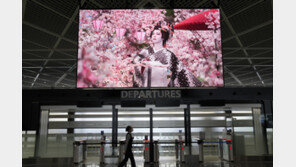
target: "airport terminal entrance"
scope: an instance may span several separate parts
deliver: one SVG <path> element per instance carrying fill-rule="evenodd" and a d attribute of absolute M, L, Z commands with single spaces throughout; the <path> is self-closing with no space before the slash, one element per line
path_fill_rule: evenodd
<path fill-rule="evenodd" d="M 84 141 L 83 145 L 84 157 L 83 161 L 87 164 L 100 163 L 108 164 L 117 163 L 122 159 L 122 143 L 125 139 L 125 128 L 128 124 L 134 128 L 133 134 L 134 138 L 133 150 L 137 166 L 144 166 L 144 164 L 151 163 L 151 156 L 153 156 L 152 161 L 163 166 L 175 166 L 179 164 L 194 163 L 202 163 L 209 162 L 218 163 L 226 161 L 233 161 L 235 157 L 260 154 L 264 152 L 264 143 L 261 124 L 261 104 L 227 104 L 222 107 L 204 107 L 197 105 L 191 105 L 185 104 L 177 107 L 156 107 L 153 105 L 146 105 L 146 107 L 132 107 L 128 108 L 115 105 L 108 105 L 97 108 L 69 106 L 42 106 L 40 129 L 39 136 L 36 137 L 35 147 L 30 152 L 28 148 L 23 149 L 23 156 L 56 157 L 75 157 L 75 152 L 74 141 Z M 153 150 L 153 154 L 149 153 Z"/>

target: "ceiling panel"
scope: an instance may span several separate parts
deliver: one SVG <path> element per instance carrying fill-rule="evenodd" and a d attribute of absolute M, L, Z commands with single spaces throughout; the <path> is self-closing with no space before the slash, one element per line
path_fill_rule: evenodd
<path fill-rule="evenodd" d="M 69 20 L 43 7 L 32 1 L 27 1 L 26 6 L 27 9 L 26 10 L 23 20 L 32 24 L 48 30 L 55 33 L 59 33 L 58 34 L 62 32 L 68 21 Z"/>
<path fill-rule="evenodd" d="M 23 24 L 22 27 L 22 38 L 26 40 L 31 41 L 34 43 L 36 43 L 46 47 L 51 48 L 53 47 L 58 38 L 47 33 L 32 27 Z"/>
<path fill-rule="evenodd" d="M 245 8 L 257 2 L 259 0 L 254 0 L 238 1 L 231 1 L 231 3 L 228 2 L 230 1 L 222 1 L 224 0 L 220 1 L 221 5 L 221 6 L 223 9 L 226 15 L 228 16 L 240 11 L 241 10 L 244 8 Z"/>
<path fill-rule="evenodd" d="M 229 18 L 229 20 L 233 27 L 235 31 L 235 32 L 239 33 L 259 25 L 261 24 L 269 21 L 272 20 L 272 9 L 270 1 L 262 1 L 262 2 L 256 5 L 251 8 L 240 13 L 233 17 Z M 238 1 L 241 2 L 243 1 Z"/>
<path fill-rule="evenodd" d="M 70 42 L 63 40 L 59 43 L 59 44 L 57 48 L 60 49 L 77 49 L 77 44 L 74 44 Z M 76 40 L 75 42 L 77 42 Z"/>
<path fill-rule="evenodd" d="M 64 15 L 68 17 L 69 19 L 72 16 L 75 10 L 78 6 L 78 1 L 76 0 L 62 0 L 64 1 L 58 0 L 39 0 L 37 1 L 44 5 L 58 12 L 59 13 Z"/>
<path fill-rule="evenodd" d="M 266 26 L 251 32 L 246 34 L 242 35 L 239 37 L 243 44 L 243 45 L 248 46 L 253 44 L 259 41 L 265 40 L 273 37 L 273 26 L 272 24 L 267 26 Z"/>

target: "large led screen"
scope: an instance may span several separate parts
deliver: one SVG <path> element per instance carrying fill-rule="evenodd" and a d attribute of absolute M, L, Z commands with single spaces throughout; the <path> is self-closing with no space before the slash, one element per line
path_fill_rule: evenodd
<path fill-rule="evenodd" d="M 77 88 L 86 88 L 95 87 L 99 88 L 108 87 L 116 88 L 139 87 L 220 87 L 224 85 L 223 80 L 223 71 L 221 45 L 220 14 L 218 9 L 145 9 L 133 10 L 129 9 L 127 10 L 80 10 L 79 29 L 79 35 L 78 39 L 79 43 L 77 71 Z"/>

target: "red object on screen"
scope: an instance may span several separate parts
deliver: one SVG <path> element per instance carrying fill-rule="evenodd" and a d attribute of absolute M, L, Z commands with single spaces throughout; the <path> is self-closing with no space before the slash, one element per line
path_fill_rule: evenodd
<path fill-rule="evenodd" d="M 208 20 L 206 16 L 208 16 L 210 12 L 211 13 L 218 12 L 218 9 L 211 9 L 211 10 L 203 12 L 200 13 L 185 20 L 179 23 L 174 26 L 174 29 L 185 30 L 211 30 L 213 29 L 209 29 L 207 24 L 206 23 Z"/>
<path fill-rule="evenodd" d="M 148 151 L 148 147 L 146 147 L 147 152 Z"/>
<path fill-rule="evenodd" d="M 232 148 L 230 145 L 229 147 L 230 151 Z"/>
<path fill-rule="evenodd" d="M 183 148 L 185 147 L 181 147 L 181 150 L 185 149 Z"/>

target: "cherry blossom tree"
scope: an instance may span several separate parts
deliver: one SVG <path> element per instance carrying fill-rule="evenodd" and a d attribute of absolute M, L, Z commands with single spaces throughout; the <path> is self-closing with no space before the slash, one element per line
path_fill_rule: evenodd
<path fill-rule="evenodd" d="M 176 24 L 188 18 L 206 10 L 202 9 L 178 10 L 172 10 L 157 9 L 153 10 L 81 10 L 79 24 L 79 45 L 78 56 L 77 79 L 77 87 L 132 87 L 132 80 L 134 71 L 133 56 L 141 51 L 145 47 L 151 45 L 149 37 L 151 32 L 156 24 L 160 22 L 164 25 L 168 23 Z M 167 43 L 167 48 L 172 51 L 197 78 L 202 81 L 203 86 L 223 86 L 223 72 L 221 46 L 220 17 L 219 11 L 215 13 L 211 13 L 207 16 L 209 21 L 207 25 L 214 30 L 208 31 L 175 30 L 173 35 Z M 137 40 L 136 33 L 140 31 L 145 32 L 145 39 L 142 41 Z M 123 30 L 121 35 L 119 29 Z"/>

